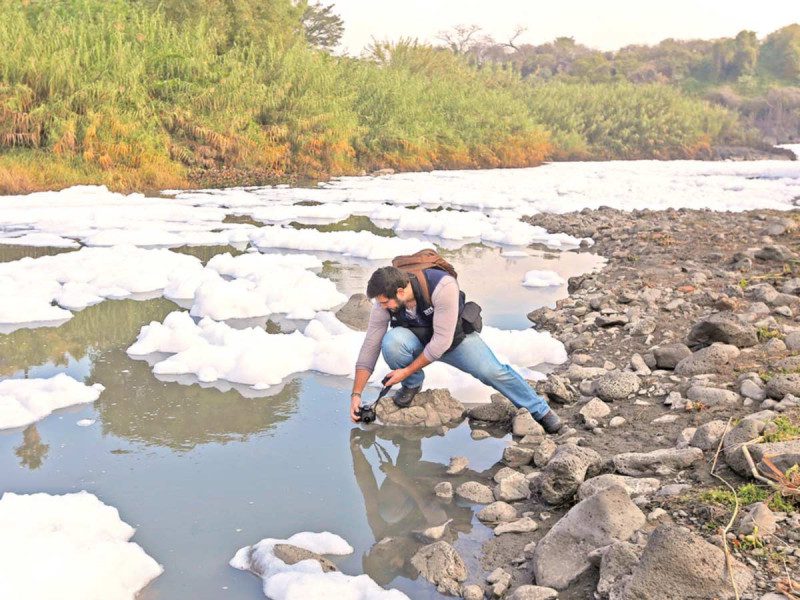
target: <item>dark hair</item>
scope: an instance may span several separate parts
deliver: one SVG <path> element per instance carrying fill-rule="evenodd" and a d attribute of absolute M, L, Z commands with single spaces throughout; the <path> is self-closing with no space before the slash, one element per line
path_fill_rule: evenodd
<path fill-rule="evenodd" d="M 368 298 L 373 299 L 380 295 L 384 295 L 388 299 L 392 299 L 396 298 L 398 288 L 405 288 L 409 282 L 409 276 L 396 268 L 390 266 L 377 269 L 371 276 L 368 282 L 367 289 L 367 294 Z"/>

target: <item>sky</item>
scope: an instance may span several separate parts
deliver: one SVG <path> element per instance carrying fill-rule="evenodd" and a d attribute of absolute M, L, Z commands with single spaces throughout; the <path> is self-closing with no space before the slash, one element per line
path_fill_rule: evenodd
<path fill-rule="evenodd" d="M 422 41 L 436 41 L 437 33 L 455 26 L 476 24 L 498 40 L 507 40 L 517 25 L 526 26 L 527 31 L 518 41 L 537 44 L 550 41 L 559 36 L 568 36 L 585 45 L 602 50 L 613 50 L 629 44 L 654 44 L 666 38 L 686 39 L 730 37 L 743 29 L 754 30 L 761 38 L 781 27 L 800 20 L 800 0 L 549 0 L 545 2 L 528 0 L 324 0 L 323 5 L 333 1 L 337 13 L 344 19 L 346 28 L 342 43 L 344 52 L 357 56 L 373 37 L 379 40 L 395 40 L 401 37 L 417 38 Z"/>

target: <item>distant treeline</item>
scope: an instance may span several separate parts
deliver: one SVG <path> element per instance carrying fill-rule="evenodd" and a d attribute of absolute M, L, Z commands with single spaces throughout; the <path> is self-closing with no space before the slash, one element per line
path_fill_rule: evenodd
<path fill-rule="evenodd" d="M 530 166 L 547 159 L 707 157 L 713 145 L 758 143 L 760 135 L 742 123 L 737 112 L 662 81 L 642 82 L 613 73 L 609 78 L 576 76 L 573 61 L 545 75 L 513 59 L 524 47 L 491 57 L 469 44 L 455 50 L 404 41 L 391 44 L 376 43 L 359 59 L 333 56 L 327 51 L 337 43 L 343 23 L 328 7 L 281 0 L 0 0 L 0 194 L 101 182 L 119 190 L 147 190 L 194 185 L 233 185 L 321 178 L 385 168 L 409 170 Z"/>
<path fill-rule="evenodd" d="M 507 41 L 499 42 L 483 35 L 477 26 L 460 26 L 440 36 L 452 51 L 463 55 L 474 65 L 500 64 L 517 72 L 534 85 L 557 80 L 565 82 L 596 83 L 630 82 L 636 84 L 660 83 L 675 86 L 684 92 L 736 111 L 744 118 L 744 122 L 757 127 L 770 143 L 800 140 L 800 24 L 790 24 L 759 40 L 753 31 L 742 31 L 732 38 L 680 41 L 669 38 L 654 46 L 632 45 L 613 52 L 603 52 L 578 44 L 572 38 L 562 37 L 543 45 L 520 44 L 516 41 L 525 31 L 519 27 Z"/>

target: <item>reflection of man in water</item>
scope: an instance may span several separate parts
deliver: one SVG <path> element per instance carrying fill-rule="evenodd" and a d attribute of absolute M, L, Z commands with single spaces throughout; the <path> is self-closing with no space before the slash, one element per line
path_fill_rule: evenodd
<path fill-rule="evenodd" d="M 436 484 L 446 479 L 457 485 L 461 480 L 446 475 L 446 465 L 421 460 L 421 440 L 402 436 L 401 432 L 380 432 L 384 437 L 399 448 L 397 458 L 394 462 L 373 431 L 352 429 L 350 446 L 356 480 L 364 498 L 367 520 L 377 542 L 363 557 L 363 570 L 381 585 L 388 585 L 397 575 L 414 579 L 417 573 L 410 564 L 410 559 L 425 542 L 415 537 L 413 532 L 444 524 L 449 519 L 453 519 L 446 529 L 445 538 L 455 539 L 455 531 L 470 532 L 472 510 L 445 502 L 435 496 L 433 489 Z M 385 477 L 379 486 L 371 464 L 367 459 L 367 455 L 374 455 Z"/>

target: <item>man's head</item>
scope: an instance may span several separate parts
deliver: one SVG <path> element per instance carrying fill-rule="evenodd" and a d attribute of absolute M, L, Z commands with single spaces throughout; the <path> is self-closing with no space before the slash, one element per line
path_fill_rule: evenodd
<path fill-rule="evenodd" d="M 371 276 L 368 282 L 367 289 L 367 296 L 371 299 L 376 299 L 382 307 L 392 311 L 395 311 L 404 306 L 407 301 L 413 299 L 413 294 L 410 287 L 408 275 L 396 268 L 391 266 L 377 269 Z"/>

